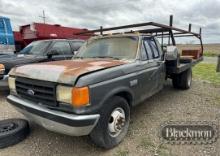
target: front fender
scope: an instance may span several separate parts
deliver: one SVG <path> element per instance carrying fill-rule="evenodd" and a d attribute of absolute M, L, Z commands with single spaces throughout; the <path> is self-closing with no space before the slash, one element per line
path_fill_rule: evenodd
<path fill-rule="evenodd" d="M 104 96 L 103 100 L 100 101 L 100 105 L 105 105 L 103 104 L 112 97 L 116 95 L 119 95 L 121 93 L 125 93 L 129 95 L 131 99 L 130 99 L 129 103 L 132 107 L 133 103 L 134 95 L 132 91 L 129 87 L 121 86 L 116 88 L 115 88 L 108 93 L 107 92 L 106 96 Z"/>

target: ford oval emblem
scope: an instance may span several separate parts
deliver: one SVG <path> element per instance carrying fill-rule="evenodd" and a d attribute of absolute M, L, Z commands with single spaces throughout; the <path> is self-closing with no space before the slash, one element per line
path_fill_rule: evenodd
<path fill-rule="evenodd" d="M 35 95 L 35 92 L 33 90 L 29 89 L 28 88 L 27 93 L 30 95 Z"/>

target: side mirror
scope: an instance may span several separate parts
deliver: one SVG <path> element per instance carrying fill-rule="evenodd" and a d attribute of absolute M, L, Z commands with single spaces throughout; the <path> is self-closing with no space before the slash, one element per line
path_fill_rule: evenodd
<path fill-rule="evenodd" d="M 48 58 L 50 58 L 55 55 L 59 55 L 58 51 L 54 49 L 50 51 L 47 53 Z"/>
<path fill-rule="evenodd" d="M 75 56 L 78 52 L 79 51 L 73 51 L 73 53 Z"/>

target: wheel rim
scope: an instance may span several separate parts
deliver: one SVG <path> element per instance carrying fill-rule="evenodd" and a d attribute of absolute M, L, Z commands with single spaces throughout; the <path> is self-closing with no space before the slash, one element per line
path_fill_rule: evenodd
<path fill-rule="evenodd" d="M 0 133 L 4 133 L 15 129 L 16 127 L 17 126 L 13 123 L 6 123 L 8 124 L 4 124 L 0 125 Z"/>
<path fill-rule="evenodd" d="M 112 113 L 111 114 L 108 124 L 108 128 L 110 136 L 115 137 L 117 137 L 122 131 L 125 125 L 126 120 L 125 113 L 123 109 L 118 107 L 119 108 L 114 109 Z"/>
<path fill-rule="evenodd" d="M 187 83 L 189 87 L 191 86 L 192 76 L 191 72 L 188 76 L 188 79 Z"/>

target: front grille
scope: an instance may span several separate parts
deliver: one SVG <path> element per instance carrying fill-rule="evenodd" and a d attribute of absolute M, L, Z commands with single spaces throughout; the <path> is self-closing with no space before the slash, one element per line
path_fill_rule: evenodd
<path fill-rule="evenodd" d="M 51 82 L 36 80 L 24 78 L 19 77 L 17 78 L 16 79 L 16 90 L 18 94 L 19 95 L 23 98 L 43 105 L 53 106 L 57 106 L 56 95 L 56 87 L 55 83 Z"/>

